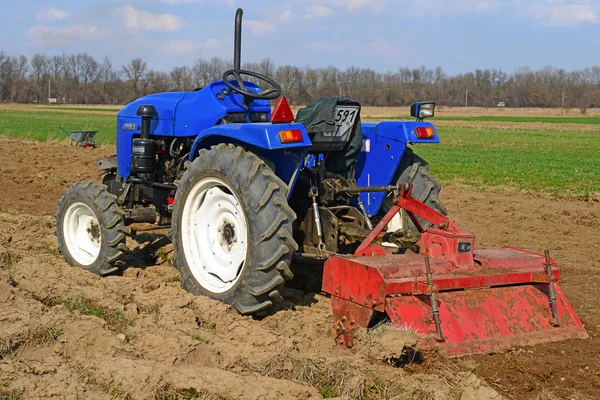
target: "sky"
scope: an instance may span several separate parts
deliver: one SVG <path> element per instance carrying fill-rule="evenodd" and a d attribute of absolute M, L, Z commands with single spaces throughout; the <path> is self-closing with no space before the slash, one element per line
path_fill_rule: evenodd
<path fill-rule="evenodd" d="M 551 66 L 574 70 L 600 64 L 600 0 L 277 0 L 1 0 L 0 49 L 11 55 L 55 54 L 87 52 L 98 60 L 108 55 L 118 67 L 139 56 L 147 61 L 150 68 L 165 71 L 180 65 L 191 65 L 199 58 L 219 57 L 233 59 L 233 23 L 236 7 L 244 8 L 242 62 L 255 62 L 267 57 L 279 65 L 286 64 L 317 67 L 335 66 L 344 69 L 350 66 L 367 67 L 381 72 L 396 71 L 399 67 L 442 66 L 447 73 L 454 74 L 482 68 L 499 68 L 509 72 L 520 66 L 535 68 Z"/>

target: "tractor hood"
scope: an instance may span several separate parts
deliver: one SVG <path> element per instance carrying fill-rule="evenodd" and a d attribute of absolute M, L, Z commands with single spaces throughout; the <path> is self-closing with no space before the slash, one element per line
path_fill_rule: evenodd
<path fill-rule="evenodd" d="M 177 103 L 185 97 L 186 92 L 172 92 L 170 93 L 166 93 L 154 94 L 142 97 L 127 105 L 120 110 L 117 115 L 118 118 L 139 118 L 136 113 L 139 106 L 143 104 L 149 104 L 154 106 L 158 113 L 158 120 L 172 120 Z"/>
<path fill-rule="evenodd" d="M 158 118 L 153 120 L 151 126 L 151 134 L 161 136 L 174 136 L 181 137 L 198 135 L 207 129 L 219 123 L 219 120 L 229 113 L 265 113 L 270 117 L 271 110 L 268 101 L 262 100 L 256 100 L 246 106 L 241 95 L 232 93 L 222 81 L 216 81 L 197 91 L 183 92 L 172 92 L 148 95 L 140 98 L 129 104 L 118 112 L 118 129 L 139 132 L 138 126 L 141 122 L 141 118 L 137 116 L 136 111 L 140 105 L 153 105 L 158 113 Z M 252 82 L 244 82 L 246 88 L 260 93 L 260 88 Z"/>

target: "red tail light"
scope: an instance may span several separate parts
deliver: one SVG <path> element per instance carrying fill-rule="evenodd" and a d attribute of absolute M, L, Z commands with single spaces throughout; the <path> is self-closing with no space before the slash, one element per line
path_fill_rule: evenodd
<path fill-rule="evenodd" d="M 434 137 L 434 132 L 433 128 L 429 127 L 418 127 L 420 128 L 415 128 L 415 131 L 417 138 L 422 139 L 429 139 Z"/>
<path fill-rule="evenodd" d="M 295 129 L 291 130 L 285 130 L 279 131 L 279 135 L 281 143 L 294 143 L 301 142 L 303 139 L 302 131 L 298 129 Z"/>
<path fill-rule="evenodd" d="M 277 102 L 274 108 L 271 120 L 273 124 L 274 123 L 289 123 L 294 122 L 294 115 L 288 102 L 285 97 L 281 97 Z"/>

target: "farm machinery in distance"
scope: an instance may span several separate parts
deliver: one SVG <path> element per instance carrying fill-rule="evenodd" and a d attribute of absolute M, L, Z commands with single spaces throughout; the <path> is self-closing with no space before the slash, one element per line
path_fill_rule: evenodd
<path fill-rule="evenodd" d="M 143 222 L 171 229 L 175 265 L 180 272 L 183 289 L 225 302 L 243 314 L 261 314 L 282 300 L 281 289 L 293 276 L 290 267 L 293 256 L 324 262 L 322 290 L 331 296 L 334 323 L 331 332 L 337 342 L 352 347 L 353 331 L 386 317 L 395 324 L 410 327 L 424 334 L 425 340 L 451 355 L 496 351 L 517 345 L 587 337 L 587 333 L 558 286 L 560 270 L 548 254 L 540 255 L 513 248 L 475 250 L 475 235 L 461 231 L 449 217 L 439 197 L 440 185 L 428 170 L 428 164 L 407 145 L 440 143 L 434 125 L 424 120 L 434 115 L 435 103 L 416 103 L 410 108 L 414 121 L 360 122 L 360 104 L 344 98 L 327 99 L 300 111 L 296 120 L 278 84 L 270 78 L 241 68 L 241 33 L 242 13 L 239 9 L 235 20 L 234 69 L 224 72 L 223 79 L 196 91 L 147 95 L 122 108 L 117 117 L 117 155 L 98 161 L 102 182 L 80 182 L 67 189 L 60 200 L 56 219 L 59 248 L 68 263 L 101 275 L 116 273 L 124 266 L 127 226 Z M 268 102 L 280 98 L 272 111 Z"/>

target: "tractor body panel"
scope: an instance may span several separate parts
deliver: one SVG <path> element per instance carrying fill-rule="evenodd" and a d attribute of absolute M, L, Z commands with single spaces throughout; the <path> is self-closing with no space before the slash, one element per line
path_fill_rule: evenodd
<path fill-rule="evenodd" d="M 242 96 L 231 92 L 222 81 L 215 81 L 199 91 L 185 92 L 172 92 L 149 95 L 140 98 L 122 108 L 117 115 L 117 130 L 116 134 L 117 148 L 118 176 L 125 179 L 130 176 L 132 145 L 133 138 L 140 135 L 141 118 L 135 113 L 140 105 L 148 104 L 154 106 L 159 115 L 151 121 L 150 133 L 154 137 L 193 137 L 197 136 L 207 129 L 216 125 L 226 115 L 234 113 L 242 114 L 246 122 L 250 122 L 253 115 L 266 114 L 268 120 L 271 112 L 269 102 L 262 100 L 255 100 L 248 107 L 244 107 Z M 245 82 L 246 88 L 259 93 L 260 88 L 252 82 Z"/>
<path fill-rule="evenodd" d="M 386 121 L 378 123 L 363 123 L 362 128 L 364 141 L 362 150 L 357 160 L 356 169 L 356 178 L 359 186 L 383 186 L 395 184 L 393 180 L 408 144 L 432 144 L 439 143 L 439 138 L 432 123 L 421 121 Z M 368 214 L 372 216 L 378 213 L 386 193 L 380 192 L 376 193 L 362 193 L 360 197 L 366 208 Z M 433 128 L 434 137 L 427 139 L 418 139 L 414 128 Z"/>

